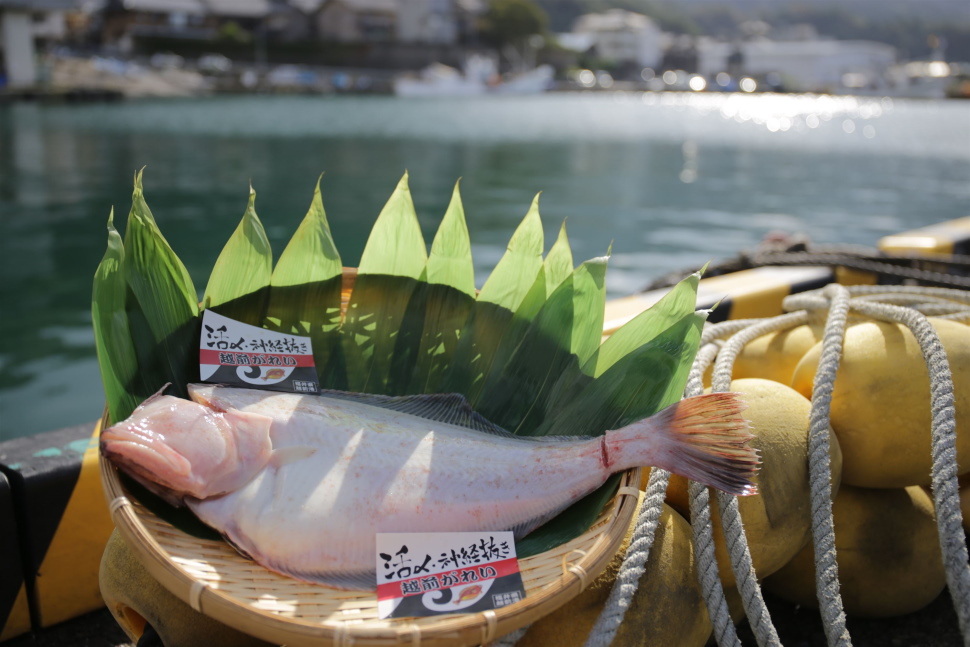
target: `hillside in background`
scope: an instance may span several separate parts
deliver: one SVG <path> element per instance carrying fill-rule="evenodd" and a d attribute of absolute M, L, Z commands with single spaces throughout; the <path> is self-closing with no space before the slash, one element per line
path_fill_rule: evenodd
<path fill-rule="evenodd" d="M 743 24 L 753 20 L 765 21 L 777 34 L 794 25 L 811 24 L 820 36 L 848 40 L 860 39 L 887 43 L 897 48 L 901 60 L 925 59 L 932 55 L 935 43 L 943 39 L 946 59 L 950 61 L 970 61 L 970 3 L 963 0 L 846 0 L 836 3 L 829 0 L 791 0 L 787 2 L 776 0 L 724 0 L 717 2 L 705 0 L 535 0 L 549 13 L 551 31 L 561 32 L 570 30 L 575 19 L 582 14 L 614 8 L 622 8 L 650 16 L 666 31 L 683 34 L 704 35 L 730 40 L 744 38 Z"/>

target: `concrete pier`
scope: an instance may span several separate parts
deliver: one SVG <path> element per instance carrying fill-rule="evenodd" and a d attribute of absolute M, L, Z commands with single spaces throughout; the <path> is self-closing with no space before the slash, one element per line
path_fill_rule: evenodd
<path fill-rule="evenodd" d="M 0 3 L 0 43 L 2 47 L 7 85 L 13 88 L 34 86 L 37 79 L 37 71 L 35 57 L 32 17 L 27 10 L 6 8 Z"/>

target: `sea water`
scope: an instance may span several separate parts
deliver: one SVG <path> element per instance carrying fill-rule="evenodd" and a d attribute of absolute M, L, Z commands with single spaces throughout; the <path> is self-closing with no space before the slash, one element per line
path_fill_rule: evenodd
<path fill-rule="evenodd" d="M 139 101 L 83 106 L 11 105 L 0 110 L 0 440 L 94 420 L 101 414 L 103 398 L 90 323 L 91 282 L 106 245 L 106 221 L 111 207 L 122 233 L 130 203 L 132 174 L 143 166 L 146 198 L 164 235 L 187 266 L 200 293 L 219 252 L 246 209 L 250 181 L 257 192 L 256 207 L 277 256 L 305 214 L 319 174 L 328 218 L 345 265 L 356 265 L 375 217 L 406 170 L 424 236 L 429 243 L 459 178 L 480 287 L 505 249 L 508 239 L 538 192 L 548 247 L 565 221 L 576 262 L 612 251 L 606 285 L 610 298 L 632 293 L 659 275 L 727 258 L 754 246 L 771 230 L 805 234 L 814 242 L 874 245 L 885 235 L 970 214 L 970 102 L 792 95 L 594 93 L 523 97 L 435 98 L 264 96 Z"/>

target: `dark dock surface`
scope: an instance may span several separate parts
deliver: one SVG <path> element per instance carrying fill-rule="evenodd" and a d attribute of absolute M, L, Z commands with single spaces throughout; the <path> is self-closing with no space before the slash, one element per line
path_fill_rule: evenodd
<path fill-rule="evenodd" d="M 894 618 L 878 619 L 849 619 L 848 626 L 853 645 L 858 647 L 956 647 L 963 644 L 955 611 L 948 593 L 944 591 L 933 603 L 918 612 Z M 106 608 L 33 634 L 28 634 L 3 643 L 3 647 L 135 647 L 114 621 Z M 823 627 L 818 612 L 812 609 L 801 609 L 766 593 L 765 598 L 781 642 L 785 647 L 823 647 L 827 645 Z M 743 645 L 757 645 L 756 638 L 745 621 L 737 629 Z"/>

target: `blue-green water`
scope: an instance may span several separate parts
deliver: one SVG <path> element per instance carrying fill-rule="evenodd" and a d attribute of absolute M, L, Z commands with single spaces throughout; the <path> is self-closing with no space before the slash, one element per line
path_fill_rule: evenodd
<path fill-rule="evenodd" d="M 244 212 L 251 180 L 258 193 L 256 208 L 278 253 L 303 216 L 320 172 L 326 211 L 346 265 L 356 264 L 372 223 L 403 172 L 407 169 L 418 213 L 429 242 L 459 176 L 480 286 L 538 191 L 549 244 L 565 218 L 576 261 L 613 251 L 607 285 L 611 297 L 633 292 L 657 275 L 732 255 L 777 229 L 808 234 L 816 242 L 874 244 L 883 235 L 970 214 L 970 102 L 910 102 L 803 96 L 600 94 L 472 99 L 405 100 L 392 98 L 240 97 L 61 107 L 22 104 L 0 108 L 0 425 L 0 440 L 93 420 L 101 414 L 102 398 L 89 317 L 91 278 L 105 248 L 105 223 L 112 204 L 122 226 L 129 206 L 133 171 L 145 165 L 145 193 L 158 223 L 202 290 L 217 254 Z"/>

